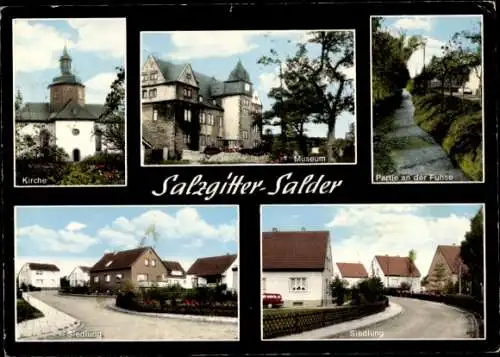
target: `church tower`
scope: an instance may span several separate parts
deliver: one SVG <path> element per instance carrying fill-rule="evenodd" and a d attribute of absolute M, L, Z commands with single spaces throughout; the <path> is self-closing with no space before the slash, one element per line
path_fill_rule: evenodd
<path fill-rule="evenodd" d="M 248 71 L 244 67 L 240 59 L 238 61 L 235 67 L 231 72 L 228 78 L 225 82 L 225 94 L 234 95 L 244 95 L 250 97 L 252 96 L 252 85 Z"/>
<path fill-rule="evenodd" d="M 66 45 L 59 60 L 60 75 L 52 79 L 52 83 L 48 86 L 50 90 L 50 104 L 51 112 L 58 112 L 63 109 L 66 104 L 70 101 L 81 106 L 85 106 L 85 87 L 77 77 L 73 74 L 71 69 L 72 59 L 68 52 Z"/>

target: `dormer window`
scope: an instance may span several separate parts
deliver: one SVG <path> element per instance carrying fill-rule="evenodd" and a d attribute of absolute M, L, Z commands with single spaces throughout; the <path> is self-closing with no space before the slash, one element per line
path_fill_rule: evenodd
<path fill-rule="evenodd" d="M 156 72 L 151 72 L 150 75 L 150 80 L 155 81 L 158 79 L 158 72 L 154 71 Z"/>
<path fill-rule="evenodd" d="M 105 266 L 105 267 L 109 267 L 112 263 L 114 261 L 110 260 L 112 261 L 107 262 Z"/>
<path fill-rule="evenodd" d="M 156 260 L 154 259 L 152 260 L 151 261 L 151 266 L 154 267 L 156 266 Z"/>
<path fill-rule="evenodd" d="M 214 98 L 213 103 L 213 105 L 216 105 L 216 100 Z"/>
<path fill-rule="evenodd" d="M 203 96 L 200 95 L 199 98 L 199 102 L 203 102 Z"/>
<path fill-rule="evenodd" d="M 185 77 L 187 80 L 191 80 L 192 78 L 191 74 L 190 73 L 186 73 Z"/>

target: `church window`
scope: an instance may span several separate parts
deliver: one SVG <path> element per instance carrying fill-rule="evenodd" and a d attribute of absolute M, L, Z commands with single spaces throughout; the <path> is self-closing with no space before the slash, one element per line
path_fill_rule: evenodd
<path fill-rule="evenodd" d="M 156 121 L 158 118 L 158 110 L 154 109 L 156 110 L 153 110 L 153 121 Z"/>
<path fill-rule="evenodd" d="M 99 130 L 97 130 L 95 135 L 96 141 L 96 152 L 101 152 L 102 150 L 102 132 Z"/>
<path fill-rule="evenodd" d="M 185 109 L 184 112 L 184 120 L 187 122 L 191 122 L 191 111 L 189 109 Z"/>
<path fill-rule="evenodd" d="M 49 146 L 50 140 L 50 133 L 45 129 L 43 129 L 40 133 L 40 143 L 41 147 L 45 148 Z"/>
<path fill-rule="evenodd" d="M 78 136 L 80 134 L 80 130 L 78 128 L 74 128 L 73 130 L 72 128 L 72 133 L 74 136 Z"/>

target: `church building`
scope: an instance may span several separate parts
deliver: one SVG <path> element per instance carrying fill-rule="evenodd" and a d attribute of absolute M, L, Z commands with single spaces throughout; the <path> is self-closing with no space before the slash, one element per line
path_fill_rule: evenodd
<path fill-rule="evenodd" d="M 253 89 L 249 74 L 239 60 L 226 81 L 221 81 L 193 70 L 190 64 L 175 64 L 150 55 L 142 67 L 142 134 L 143 150 L 158 159 L 179 159 L 183 150 L 203 151 L 207 147 L 215 147 L 222 149 L 252 148 L 259 144 L 261 140 L 259 128 L 254 123 L 254 113 L 263 111 L 259 97 Z"/>
<path fill-rule="evenodd" d="M 100 152 L 107 151 L 107 147 L 102 137 L 102 131 L 106 124 L 100 117 L 104 109 L 104 104 L 87 104 L 85 100 L 85 87 L 79 78 L 73 74 L 71 69 L 72 59 L 65 47 L 59 60 L 60 66 L 60 75 L 54 78 L 49 86 L 50 101 L 41 103 L 31 102 L 26 103 L 16 113 L 16 128 L 21 136 L 30 135 L 43 146 L 54 145 L 65 150 L 68 155 L 70 161 L 79 161 Z M 18 149 L 15 156 L 20 156 L 24 153 Z"/>

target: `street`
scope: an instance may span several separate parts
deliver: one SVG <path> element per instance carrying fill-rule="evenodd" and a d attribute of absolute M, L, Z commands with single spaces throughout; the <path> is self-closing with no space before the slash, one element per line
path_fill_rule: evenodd
<path fill-rule="evenodd" d="M 338 335 L 329 337 L 330 339 L 437 339 L 472 338 L 475 326 L 475 321 L 472 315 L 447 305 L 439 303 L 409 298 L 390 297 L 390 301 L 402 306 L 403 310 L 400 314 L 390 319 L 368 327 Z"/>
<path fill-rule="evenodd" d="M 72 336 L 55 337 L 65 339 L 100 338 L 107 340 L 180 340 L 184 339 L 191 340 L 234 340 L 238 338 L 238 325 L 184 320 L 172 318 L 161 318 L 128 314 L 115 311 L 106 308 L 107 305 L 114 303 L 114 298 L 104 297 L 84 297 L 59 295 L 56 291 L 42 291 L 29 293 L 34 297 L 59 310 L 81 321 L 84 325 Z"/>

